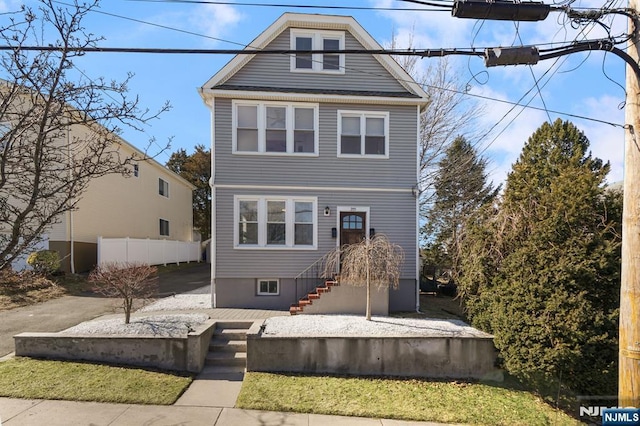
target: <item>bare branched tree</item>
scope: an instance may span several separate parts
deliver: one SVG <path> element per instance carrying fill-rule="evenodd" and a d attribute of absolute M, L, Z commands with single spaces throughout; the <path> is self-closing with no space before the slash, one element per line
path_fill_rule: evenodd
<path fill-rule="evenodd" d="M 114 298 L 120 298 L 125 315 L 125 324 L 129 324 L 132 310 L 136 299 L 145 299 L 150 298 L 156 295 L 158 290 L 158 283 L 157 268 L 143 263 L 127 262 L 107 262 L 97 267 L 89 276 L 89 280 L 94 286 L 94 291 L 107 297 Z"/>
<path fill-rule="evenodd" d="M 478 131 L 477 126 L 477 120 L 483 113 L 483 108 L 464 94 L 468 89 L 466 81 L 461 80 L 459 73 L 447 58 L 428 59 L 435 62 L 422 71 L 417 56 L 399 55 L 394 58 L 416 82 L 422 86 L 429 98 L 429 103 L 420 117 L 420 143 L 419 150 L 420 180 L 418 184 L 420 192 L 420 205 L 423 212 L 432 204 L 435 195 L 434 188 L 435 179 L 438 173 L 438 163 L 457 136 L 462 136 L 469 140 L 473 140 Z M 413 37 L 411 33 L 408 40 L 408 46 L 401 46 L 397 36 L 393 33 L 390 49 L 413 49 Z M 465 167 L 460 165 L 459 175 L 464 175 Z"/>
<path fill-rule="evenodd" d="M 67 7 L 54 0 L 41 0 L 38 10 L 23 6 L 19 12 L 4 14 L 0 30 L 0 42 L 14 48 L 1 55 L 0 84 L 0 270 L 9 267 L 12 261 L 35 246 L 43 234 L 67 212 L 74 209 L 91 180 L 112 173 L 127 175 L 130 171 L 129 163 L 146 159 L 146 154 L 124 154 L 120 148 L 123 142 L 119 137 L 124 126 L 142 131 L 143 126 L 170 107 L 166 103 L 155 114 L 141 108 L 137 97 L 130 99 L 127 92 L 131 74 L 122 82 L 108 82 L 101 78 L 91 79 L 74 67 L 74 61 L 83 55 L 82 48 L 96 46 L 101 39 L 85 31 L 81 20 L 98 6 L 99 1 L 75 2 Z M 36 52 L 25 48 L 31 45 L 55 46 L 57 50 Z"/>
<path fill-rule="evenodd" d="M 399 245 L 392 243 L 384 234 L 377 234 L 376 236 L 356 244 L 346 245 L 332 253 L 326 263 L 324 276 L 328 277 L 333 275 L 339 269 L 338 282 L 356 286 L 366 286 L 366 319 L 371 321 L 371 287 L 375 286 L 379 288 L 398 288 L 401 271 L 401 267 L 404 261 L 404 251 Z"/>

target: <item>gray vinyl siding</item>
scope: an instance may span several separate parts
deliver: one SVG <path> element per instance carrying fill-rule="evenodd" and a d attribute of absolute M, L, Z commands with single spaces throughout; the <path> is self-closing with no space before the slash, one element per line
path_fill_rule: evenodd
<path fill-rule="evenodd" d="M 411 193 L 354 192 L 302 191 L 247 190 L 217 188 L 215 197 L 216 219 L 216 279 L 233 278 L 293 278 L 314 262 L 336 246 L 337 240 L 331 237 L 331 228 L 338 227 L 336 206 L 363 207 L 370 207 L 370 219 L 369 228 L 374 228 L 377 234 L 386 234 L 392 242 L 400 245 L 405 250 L 405 260 L 402 272 L 402 279 L 415 279 L 416 269 L 417 236 L 416 229 L 416 202 Z M 234 195 L 295 196 L 317 197 L 318 238 L 316 250 L 284 249 L 277 250 L 261 249 L 234 249 Z M 331 207 L 331 215 L 327 217 L 322 214 L 326 206 Z"/>
<path fill-rule="evenodd" d="M 354 105 L 348 104 L 325 103 L 319 104 L 319 157 L 259 155 L 232 154 L 232 100 L 218 98 L 215 102 L 215 184 L 250 184 L 290 186 L 324 186 L 384 188 L 402 188 L 408 190 L 416 183 L 417 153 L 417 106 Z M 338 139 L 337 130 L 338 110 L 375 111 L 389 112 L 389 158 L 337 158 Z"/>
<path fill-rule="evenodd" d="M 291 72 L 289 55 L 257 55 L 224 84 L 229 85 L 269 87 L 296 89 L 324 89 L 387 92 L 409 92 L 371 55 L 359 54 L 345 55 L 345 74 L 305 73 Z M 287 28 L 272 42 L 265 48 L 269 49 L 290 49 L 290 32 Z M 365 49 L 349 32 L 345 34 L 345 49 Z"/>

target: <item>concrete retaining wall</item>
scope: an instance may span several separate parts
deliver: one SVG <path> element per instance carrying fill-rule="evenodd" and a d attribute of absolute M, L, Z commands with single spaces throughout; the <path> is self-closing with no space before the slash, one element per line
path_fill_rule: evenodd
<path fill-rule="evenodd" d="M 482 379 L 496 372 L 494 366 L 496 355 L 492 337 L 376 337 L 358 336 L 336 337 L 291 337 L 262 335 L 259 324 L 251 328 L 247 335 L 247 371 L 273 372 L 321 373 L 356 375 L 417 377 L 432 378 Z"/>
<path fill-rule="evenodd" d="M 215 329 L 216 321 L 209 320 L 199 326 L 185 337 L 135 336 L 91 335 L 81 336 L 56 333 L 24 333 L 14 336 L 16 356 L 24 356 L 54 359 L 95 361 L 107 363 L 130 365 L 180 371 L 198 372 L 202 370 L 210 341 Z"/>

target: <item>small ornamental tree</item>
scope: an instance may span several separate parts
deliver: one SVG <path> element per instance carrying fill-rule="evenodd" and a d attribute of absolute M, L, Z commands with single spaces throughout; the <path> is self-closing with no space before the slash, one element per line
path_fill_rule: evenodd
<path fill-rule="evenodd" d="M 402 264 L 404 260 L 404 251 L 399 245 L 392 243 L 384 234 L 380 234 L 356 244 L 346 245 L 335 251 L 326 264 L 325 276 L 331 276 L 333 271 L 340 270 L 339 281 L 356 286 L 366 286 L 367 291 L 366 302 L 366 319 L 371 321 L 371 288 L 373 284 L 379 288 L 398 288 Z"/>
<path fill-rule="evenodd" d="M 157 294 L 158 284 L 157 268 L 143 263 L 127 262 L 107 262 L 97 267 L 89 276 L 89 282 L 94 285 L 93 289 L 98 293 L 111 298 L 121 298 L 125 316 L 125 324 L 129 324 L 134 300 L 149 298 Z"/>

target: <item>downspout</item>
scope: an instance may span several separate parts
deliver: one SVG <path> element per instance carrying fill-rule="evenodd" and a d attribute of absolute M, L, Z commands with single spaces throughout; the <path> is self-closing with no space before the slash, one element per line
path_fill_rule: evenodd
<path fill-rule="evenodd" d="M 75 275 L 74 237 L 74 214 L 73 209 L 69 209 L 69 223 L 70 255 L 70 272 Z M 69 178 L 73 179 L 72 172 L 73 174 L 71 157 L 70 140 L 70 126 L 68 125 L 66 130 L 67 146 L 69 165 Z"/>
<path fill-rule="evenodd" d="M 419 104 L 417 107 L 416 146 L 416 177 L 415 198 L 416 208 L 415 206 L 416 218 L 416 248 L 415 253 L 416 257 L 415 261 L 416 269 L 415 273 L 416 299 L 416 312 L 420 312 L 420 245 L 419 241 L 420 225 L 419 205 L 420 193 L 420 130 L 421 108 Z"/>
<path fill-rule="evenodd" d="M 209 184 L 211 188 L 211 226 L 210 249 L 211 273 L 211 298 L 212 308 L 217 308 L 216 263 L 217 256 L 216 225 L 216 199 L 215 176 L 215 162 L 216 158 L 215 153 L 215 97 L 209 101 L 211 102 L 206 102 L 211 112 L 211 177 L 209 181 Z M 203 94 L 203 88 L 200 88 L 201 94 Z"/>

